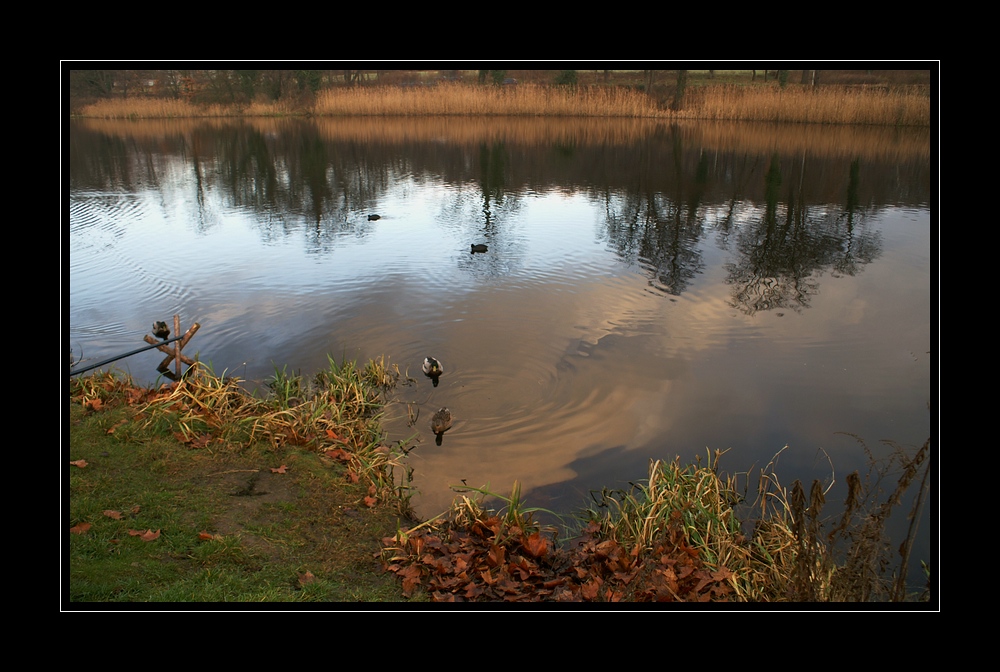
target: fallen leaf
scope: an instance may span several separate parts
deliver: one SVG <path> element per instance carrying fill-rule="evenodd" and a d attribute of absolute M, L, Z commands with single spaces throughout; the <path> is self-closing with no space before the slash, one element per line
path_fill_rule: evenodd
<path fill-rule="evenodd" d="M 280 473 L 282 474 L 287 473 L 286 470 L 286 465 L 282 464 L 279 468 L 271 468 L 271 472 L 274 473 Z"/>
<path fill-rule="evenodd" d="M 116 428 L 126 423 L 128 421 L 124 420 L 121 420 L 107 430 L 107 434 L 112 434 L 114 433 Z"/>
<path fill-rule="evenodd" d="M 369 507 L 373 507 L 376 505 L 377 501 L 376 497 L 366 496 L 364 499 L 365 504 Z"/>
<path fill-rule="evenodd" d="M 116 520 L 121 520 L 123 516 L 120 512 L 112 510 L 103 510 L 103 515 Z"/>
<path fill-rule="evenodd" d="M 522 545 L 525 551 L 530 555 L 534 557 L 539 558 L 545 555 L 548 547 L 547 542 L 538 531 L 524 539 Z"/>
<path fill-rule="evenodd" d="M 200 531 L 197 537 L 201 540 L 222 540 L 222 535 L 214 535 L 205 531 Z"/>
<path fill-rule="evenodd" d="M 350 454 L 343 449 L 339 448 L 332 448 L 324 451 L 324 455 L 329 458 L 338 460 L 343 461 L 350 461 Z"/>
<path fill-rule="evenodd" d="M 311 572 L 307 570 L 304 574 L 300 573 L 298 575 L 298 579 L 300 586 L 302 586 L 315 581 L 315 576 Z"/>
<path fill-rule="evenodd" d="M 132 513 L 134 514 L 138 514 L 140 510 L 140 506 L 139 505 L 135 505 L 131 510 Z"/>
<path fill-rule="evenodd" d="M 141 534 L 140 537 L 143 541 L 151 541 L 157 539 L 160 535 L 160 530 L 155 531 L 147 530 L 146 532 Z"/>
<path fill-rule="evenodd" d="M 97 411 L 101 410 L 103 406 L 103 402 L 99 399 L 92 399 L 84 402 L 83 406 L 91 411 Z"/>
<path fill-rule="evenodd" d="M 82 460 L 72 461 L 71 460 L 70 464 L 77 467 L 82 468 L 86 467 L 88 463 L 87 464 L 86 460 L 80 459 Z"/>
<path fill-rule="evenodd" d="M 90 528 L 91 524 L 86 522 L 82 522 L 70 528 L 70 532 L 76 534 L 83 534 L 87 532 Z"/>

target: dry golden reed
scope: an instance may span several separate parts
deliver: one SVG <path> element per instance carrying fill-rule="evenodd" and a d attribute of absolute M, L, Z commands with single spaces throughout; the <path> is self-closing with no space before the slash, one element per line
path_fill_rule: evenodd
<path fill-rule="evenodd" d="M 709 86 L 693 90 L 688 108 L 680 113 L 682 117 L 704 119 L 812 123 L 910 126 L 930 126 L 930 97 L 919 93 L 875 88 L 844 87 L 836 86 L 813 88 L 799 86 L 777 87 Z"/>
<path fill-rule="evenodd" d="M 815 89 L 794 84 L 786 87 L 721 85 L 688 88 L 683 110 L 675 113 L 638 89 L 623 87 L 558 87 L 529 84 L 505 87 L 441 83 L 434 86 L 399 87 L 395 86 L 330 88 L 319 92 L 311 104 L 299 104 L 286 100 L 225 105 L 199 105 L 183 100 L 138 97 L 102 100 L 83 107 L 79 115 L 86 118 L 139 120 L 144 119 L 223 117 L 267 117 L 301 115 L 328 117 L 429 117 L 433 116 L 618 118 L 676 120 L 682 119 L 908 126 L 930 126 L 930 97 L 924 93 L 880 88 L 827 86 Z"/>
<path fill-rule="evenodd" d="M 432 87 L 415 87 L 341 88 L 322 91 L 317 97 L 314 113 L 318 115 L 347 116 L 414 116 L 431 115 L 546 116 L 652 117 L 660 114 L 653 100 L 639 91 L 621 88 L 568 88 L 526 84 L 513 87 L 473 86 L 458 84 L 440 84 Z"/>

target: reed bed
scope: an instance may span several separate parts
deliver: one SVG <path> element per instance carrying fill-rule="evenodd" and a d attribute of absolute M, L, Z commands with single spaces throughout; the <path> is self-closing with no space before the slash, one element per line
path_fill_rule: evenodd
<path fill-rule="evenodd" d="M 220 105 L 195 105 L 183 99 L 169 99 L 134 97 L 126 99 L 103 99 L 85 106 L 81 110 L 81 116 L 92 118 L 111 120 L 128 120 L 186 118 L 217 117 L 236 116 L 238 112 L 237 108 Z"/>
<path fill-rule="evenodd" d="M 845 87 L 834 86 L 813 88 L 799 86 L 775 87 L 728 86 L 708 86 L 692 91 L 690 104 L 679 116 L 702 119 L 811 123 L 906 126 L 929 126 L 931 120 L 930 97 L 923 94 L 883 88 Z"/>
<path fill-rule="evenodd" d="M 676 112 L 639 89 L 626 87 L 576 87 L 523 84 L 504 87 L 447 83 L 428 86 L 339 87 L 322 90 L 309 102 L 282 99 L 274 102 L 255 101 L 243 104 L 196 104 L 183 99 L 142 98 L 105 99 L 83 107 L 79 116 L 106 120 L 129 120 L 197 118 L 309 116 L 330 117 L 420 117 L 443 116 L 492 117 L 546 117 L 672 120 L 682 119 L 906 126 L 929 126 L 931 122 L 930 95 L 907 90 L 870 87 L 825 86 L 815 89 L 797 85 L 777 86 L 712 85 L 689 88 L 684 109 Z"/>
<path fill-rule="evenodd" d="M 622 88 L 581 88 L 555 87 L 527 84 L 509 87 L 439 84 L 431 87 L 396 87 L 327 89 L 317 96 L 314 113 L 321 116 L 412 116 L 435 115 L 533 116 L 631 117 L 654 117 L 662 115 L 652 99 L 638 91 Z"/>

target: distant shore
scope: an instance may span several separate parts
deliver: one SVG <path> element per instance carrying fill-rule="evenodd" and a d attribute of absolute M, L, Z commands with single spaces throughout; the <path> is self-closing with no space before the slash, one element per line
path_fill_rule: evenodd
<path fill-rule="evenodd" d="M 929 94 L 901 88 L 842 86 L 767 85 L 753 86 L 725 84 L 688 87 L 677 110 L 633 87 L 572 87 L 530 84 L 501 86 L 443 83 L 422 87 L 382 86 L 337 87 L 319 91 L 307 101 L 284 100 L 241 104 L 199 104 L 180 98 L 135 97 L 103 99 L 81 106 L 75 117 L 117 120 L 192 118 L 316 116 L 327 117 L 483 116 L 525 116 L 684 119 L 925 127 L 931 124 L 931 99 Z"/>

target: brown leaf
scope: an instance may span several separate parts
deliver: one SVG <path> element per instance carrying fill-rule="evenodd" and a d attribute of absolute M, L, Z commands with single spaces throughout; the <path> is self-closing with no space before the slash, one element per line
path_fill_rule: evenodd
<path fill-rule="evenodd" d="M 548 549 L 548 545 L 546 539 L 542 537 L 538 531 L 531 535 L 522 541 L 522 546 L 527 553 L 533 557 L 539 558 L 544 556 Z"/>
<path fill-rule="evenodd" d="M 304 574 L 300 573 L 298 575 L 298 580 L 300 587 L 315 581 L 315 576 L 311 572 L 307 570 Z"/>
<path fill-rule="evenodd" d="M 103 402 L 99 399 L 92 399 L 84 402 L 83 406 L 90 411 L 94 412 L 99 411 L 103 408 Z"/>
<path fill-rule="evenodd" d="M 86 460 L 82 459 L 78 460 L 69 462 L 73 466 L 75 466 L 81 468 L 88 466 L 88 464 Z"/>
<path fill-rule="evenodd" d="M 286 465 L 282 464 L 279 468 L 271 468 L 271 472 L 274 473 L 278 473 L 282 474 L 287 473 L 287 469 Z"/>
<path fill-rule="evenodd" d="M 103 510 L 103 515 L 116 520 L 121 520 L 123 516 L 121 512 L 116 511 L 112 510 Z"/>
<path fill-rule="evenodd" d="M 148 542 L 157 539 L 160 535 L 160 530 L 154 531 L 148 530 L 144 533 L 140 534 L 140 538 L 144 541 Z"/>
<path fill-rule="evenodd" d="M 369 496 L 366 496 L 364 499 L 366 506 L 370 507 L 370 508 L 375 506 L 377 502 L 377 498 Z"/>
<path fill-rule="evenodd" d="M 346 477 L 349 483 L 357 483 L 360 477 L 359 477 L 358 473 L 353 470 L 348 470 Z"/>
<path fill-rule="evenodd" d="M 71 527 L 69 532 L 76 534 L 83 534 L 87 532 L 90 528 L 92 524 L 85 522 L 81 522 L 76 525 Z"/>
<path fill-rule="evenodd" d="M 128 421 L 124 420 L 121 420 L 107 430 L 107 434 L 112 434 L 115 432 L 116 428 L 126 423 Z"/>
<path fill-rule="evenodd" d="M 594 600 L 599 595 L 600 582 L 596 578 L 590 580 L 581 586 L 581 596 L 587 600 Z"/>
<path fill-rule="evenodd" d="M 214 535 L 206 531 L 200 531 L 197 537 L 201 540 L 221 540 L 224 538 L 220 535 L 216 534 Z"/>
<path fill-rule="evenodd" d="M 411 565 L 396 573 L 403 578 L 403 596 L 410 597 L 413 590 L 420 584 L 421 574 L 419 567 Z"/>
<path fill-rule="evenodd" d="M 331 448 L 324 451 L 324 455 L 329 458 L 334 459 L 345 462 L 350 460 L 350 454 L 343 449 L 339 448 Z"/>

